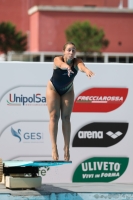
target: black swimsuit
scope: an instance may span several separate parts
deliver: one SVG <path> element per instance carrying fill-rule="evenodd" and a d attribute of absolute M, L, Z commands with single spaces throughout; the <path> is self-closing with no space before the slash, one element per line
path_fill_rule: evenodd
<path fill-rule="evenodd" d="M 58 93 L 60 96 L 66 93 L 70 88 L 73 84 L 73 81 L 75 77 L 76 76 L 78 71 L 75 69 L 74 64 L 75 59 L 74 58 L 73 64 L 71 68 L 71 70 L 75 73 L 71 73 L 69 78 L 68 73 L 68 71 L 67 70 L 63 70 L 59 68 L 55 69 L 54 68 L 53 74 L 50 80 L 52 83 L 55 89 Z"/>

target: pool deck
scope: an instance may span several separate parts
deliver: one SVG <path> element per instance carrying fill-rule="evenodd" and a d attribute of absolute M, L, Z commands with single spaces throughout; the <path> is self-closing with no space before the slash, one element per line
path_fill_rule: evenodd
<path fill-rule="evenodd" d="M 133 184 L 126 184 L 106 183 L 90 183 L 92 184 L 83 183 L 55 184 L 42 184 L 41 188 L 31 189 L 20 189 L 14 190 L 16 189 L 10 190 L 12 189 L 5 188 L 5 185 L 1 183 L 0 186 L 0 200 L 14 200 L 19 199 L 19 200 L 23 199 L 24 200 L 26 199 L 31 200 L 29 199 L 35 200 L 33 199 L 40 200 L 57 200 L 55 199 L 62 200 L 91 200 L 101 200 L 108 199 L 112 200 L 116 199 L 119 200 L 123 200 L 128 199 L 133 200 Z"/>

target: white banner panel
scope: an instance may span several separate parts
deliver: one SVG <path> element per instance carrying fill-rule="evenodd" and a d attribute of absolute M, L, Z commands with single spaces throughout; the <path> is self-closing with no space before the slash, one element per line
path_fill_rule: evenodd
<path fill-rule="evenodd" d="M 46 167 L 40 168 L 39 174 L 43 176 L 43 183 L 59 183 L 82 182 L 104 182 L 127 183 L 132 183 L 133 171 L 133 157 L 132 153 L 133 129 L 133 108 L 132 104 L 133 100 L 133 83 L 132 79 L 133 69 L 131 64 L 117 64 L 113 63 L 109 64 L 92 64 L 86 63 L 86 66 L 92 70 L 96 75 L 92 79 L 87 78 L 85 74 L 81 72 L 75 77 L 74 84 L 75 98 L 73 110 L 71 117 L 71 132 L 70 153 L 72 164 L 53 167 Z M 51 145 L 49 133 L 49 115 L 46 102 L 46 85 L 52 75 L 52 63 L 46 63 L 2 62 L 0 66 L 0 153 L 0 157 L 4 160 L 52 160 L 51 153 Z M 64 141 L 62 131 L 61 119 L 59 123 L 57 143 L 59 154 L 59 159 L 63 160 L 64 153 L 63 151 Z"/>

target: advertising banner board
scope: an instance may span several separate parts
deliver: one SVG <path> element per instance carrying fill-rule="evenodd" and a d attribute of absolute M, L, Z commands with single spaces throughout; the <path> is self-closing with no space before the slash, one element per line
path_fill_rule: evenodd
<path fill-rule="evenodd" d="M 133 100 L 133 68 L 131 64 L 104 63 L 100 64 L 96 63 L 85 63 L 87 67 L 95 73 L 94 77 L 89 79 L 85 74 L 79 71 L 74 80 L 74 91 L 75 95 L 73 108 L 71 116 L 71 130 L 70 153 L 70 159 L 73 164 L 58 166 L 48 166 L 40 167 L 39 173 L 42 177 L 42 183 L 49 183 L 98 182 L 132 183 L 133 171 L 133 156 L 132 152 L 133 148 L 133 108 L 132 104 Z M 46 86 L 52 75 L 53 71 L 53 63 L 42 62 L 38 63 L 16 62 L 1 62 L 0 65 L 0 157 L 4 160 L 21 160 L 28 161 L 45 160 L 52 160 L 51 151 L 51 144 L 49 132 L 49 115 L 47 107 L 46 90 Z M 64 142 L 62 130 L 62 123 L 60 118 L 58 128 L 57 143 L 60 161 L 64 161 Z"/>

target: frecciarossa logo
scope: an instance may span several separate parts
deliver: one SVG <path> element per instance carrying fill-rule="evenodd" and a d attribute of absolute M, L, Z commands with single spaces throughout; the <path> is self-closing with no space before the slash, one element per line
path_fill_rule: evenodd
<path fill-rule="evenodd" d="M 124 102 L 127 96 L 128 92 L 128 88 L 92 88 L 83 92 L 79 95 L 77 97 L 74 103 L 73 110 L 73 112 L 109 112 L 114 110 L 121 106 Z"/>

